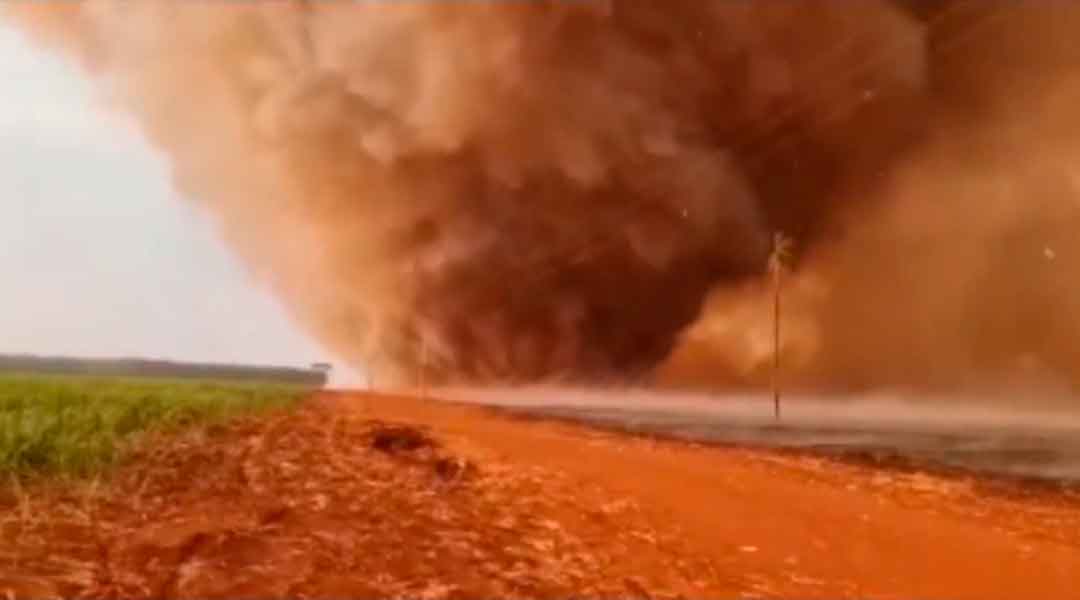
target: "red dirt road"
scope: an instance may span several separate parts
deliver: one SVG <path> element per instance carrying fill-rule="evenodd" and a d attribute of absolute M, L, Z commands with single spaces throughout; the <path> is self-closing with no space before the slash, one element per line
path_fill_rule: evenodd
<path fill-rule="evenodd" d="M 835 597 L 853 595 L 886 598 L 1075 598 L 1080 596 L 1080 503 L 1077 498 L 1042 494 L 1020 499 L 981 489 L 975 481 L 887 472 L 812 458 L 784 456 L 758 451 L 707 448 L 630 438 L 552 422 L 525 422 L 483 415 L 481 409 L 402 401 L 368 405 L 391 418 L 429 423 L 446 436 L 465 439 L 507 461 L 545 467 L 601 487 L 614 497 L 633 498 L 659 526 L 677 528 L 694 553 L 712 560 L 721 572 L 740 575 L 753 592 L 802 597 Z"/>
<path fill-rule="evenodd" d="M 576 597 L 1021 598 L 1076 598 L 1080 581 L 1080 499 L 1062 493 L 991 489 L 974 480 L 892 472 L 812 458 L 644 440 L 558 423 L 514 419 L 483 409 L 401 398 L 324 395 L 296 414 L 282 415 L 147 444 L 104 485 L 94 489 L 41 486 L 0 499 L 0 597 L 335 597 L 487 598 L 494 597 Z"/>

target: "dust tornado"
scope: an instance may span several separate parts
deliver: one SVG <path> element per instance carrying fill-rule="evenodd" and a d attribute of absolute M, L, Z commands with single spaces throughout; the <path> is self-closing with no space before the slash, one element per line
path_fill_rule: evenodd
<path fill-rule="evenodd" d="M 222 234 L 251 269 L 327 347 L 386 381 L 405 380 L 422 368 L 432 380 L 455 382 L 659 380 L 665 383 L 752 386 L 767 382 L 769 313 L 764 272 L 773 233 L 782 230 L 797 241 L 783 351 L 792 385 L 846 390 L 880 385 L 947 388 L 1015 378 L 1071 384 L 1080 381 L 1080 44 L 1080 10 L 1071 4 L 961 1 L 759 2 L 625 0 L 505 2 L 88 1 L 50 4 L 13 3 L 3 9 L 27 32 L 76 58 L 116 107 L 137 117 L 146 136 L 170 158 L 176 187 L 215 216 Z"/>

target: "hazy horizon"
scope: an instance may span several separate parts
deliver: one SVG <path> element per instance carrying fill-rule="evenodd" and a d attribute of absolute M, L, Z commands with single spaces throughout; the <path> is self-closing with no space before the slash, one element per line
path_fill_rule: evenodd
<path fill-rule="evenodd" d="M 282 306 L 250 276 L 220 241 L 210 218 L 181 199 L 171 185 L 167 163 L 120 114 L 105 109 L 105 100 L 73 65 L 60 56 L 33 46 L 19 33 L 0 20 L 0 76 L 11 82 L 0 99 L 0 269 L 8 283 L 0 297 L 0 353 L 95 358 L 134 358 L 294 366 L 323 361 L 342 367 L 294 324 Z"/>

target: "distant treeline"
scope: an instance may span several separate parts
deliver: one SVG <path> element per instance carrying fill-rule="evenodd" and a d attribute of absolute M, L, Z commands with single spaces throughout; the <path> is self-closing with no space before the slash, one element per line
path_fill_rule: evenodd
<path fill-rule="evenodd" d="M 131 377 L 148 377 L 182 379 L 199 379 L 283 383 L 321 387 L 328 382 L 328 370 L 315 366 L 309 369 L 221 364 L 184 363 L 159 360 L 127 359 L 89 359 L 33 356 L 27 355 L 0 355 L 0 372 Z"/>

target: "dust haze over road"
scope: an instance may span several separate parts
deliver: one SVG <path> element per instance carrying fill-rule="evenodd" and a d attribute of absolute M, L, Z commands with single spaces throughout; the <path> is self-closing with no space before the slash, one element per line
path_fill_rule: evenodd
<path fill-rule="evenodd" d="M 662 392 L 628 389 L 611 390 L 547 387 L 494 389 L 442 389 L 429 392 L 435 397 L 504 408 L 524 414 L 555 417 L 615 429 L 709 443 L 802 449 L 839 457 L 868 456 L 880 459 L 902 459 L 917 467 L 954 467 L 981 473 L 1080 483 L 1080 413 L 1067 408 L 1068 400 L 1040 411 L 989 405 L 982 398 L 935 398 L 882 394 L 841 399 L 803 395 L 785 399 L 782 421 L 774 421 L 771 398 L 753 394 L 731 395 Z"/>

